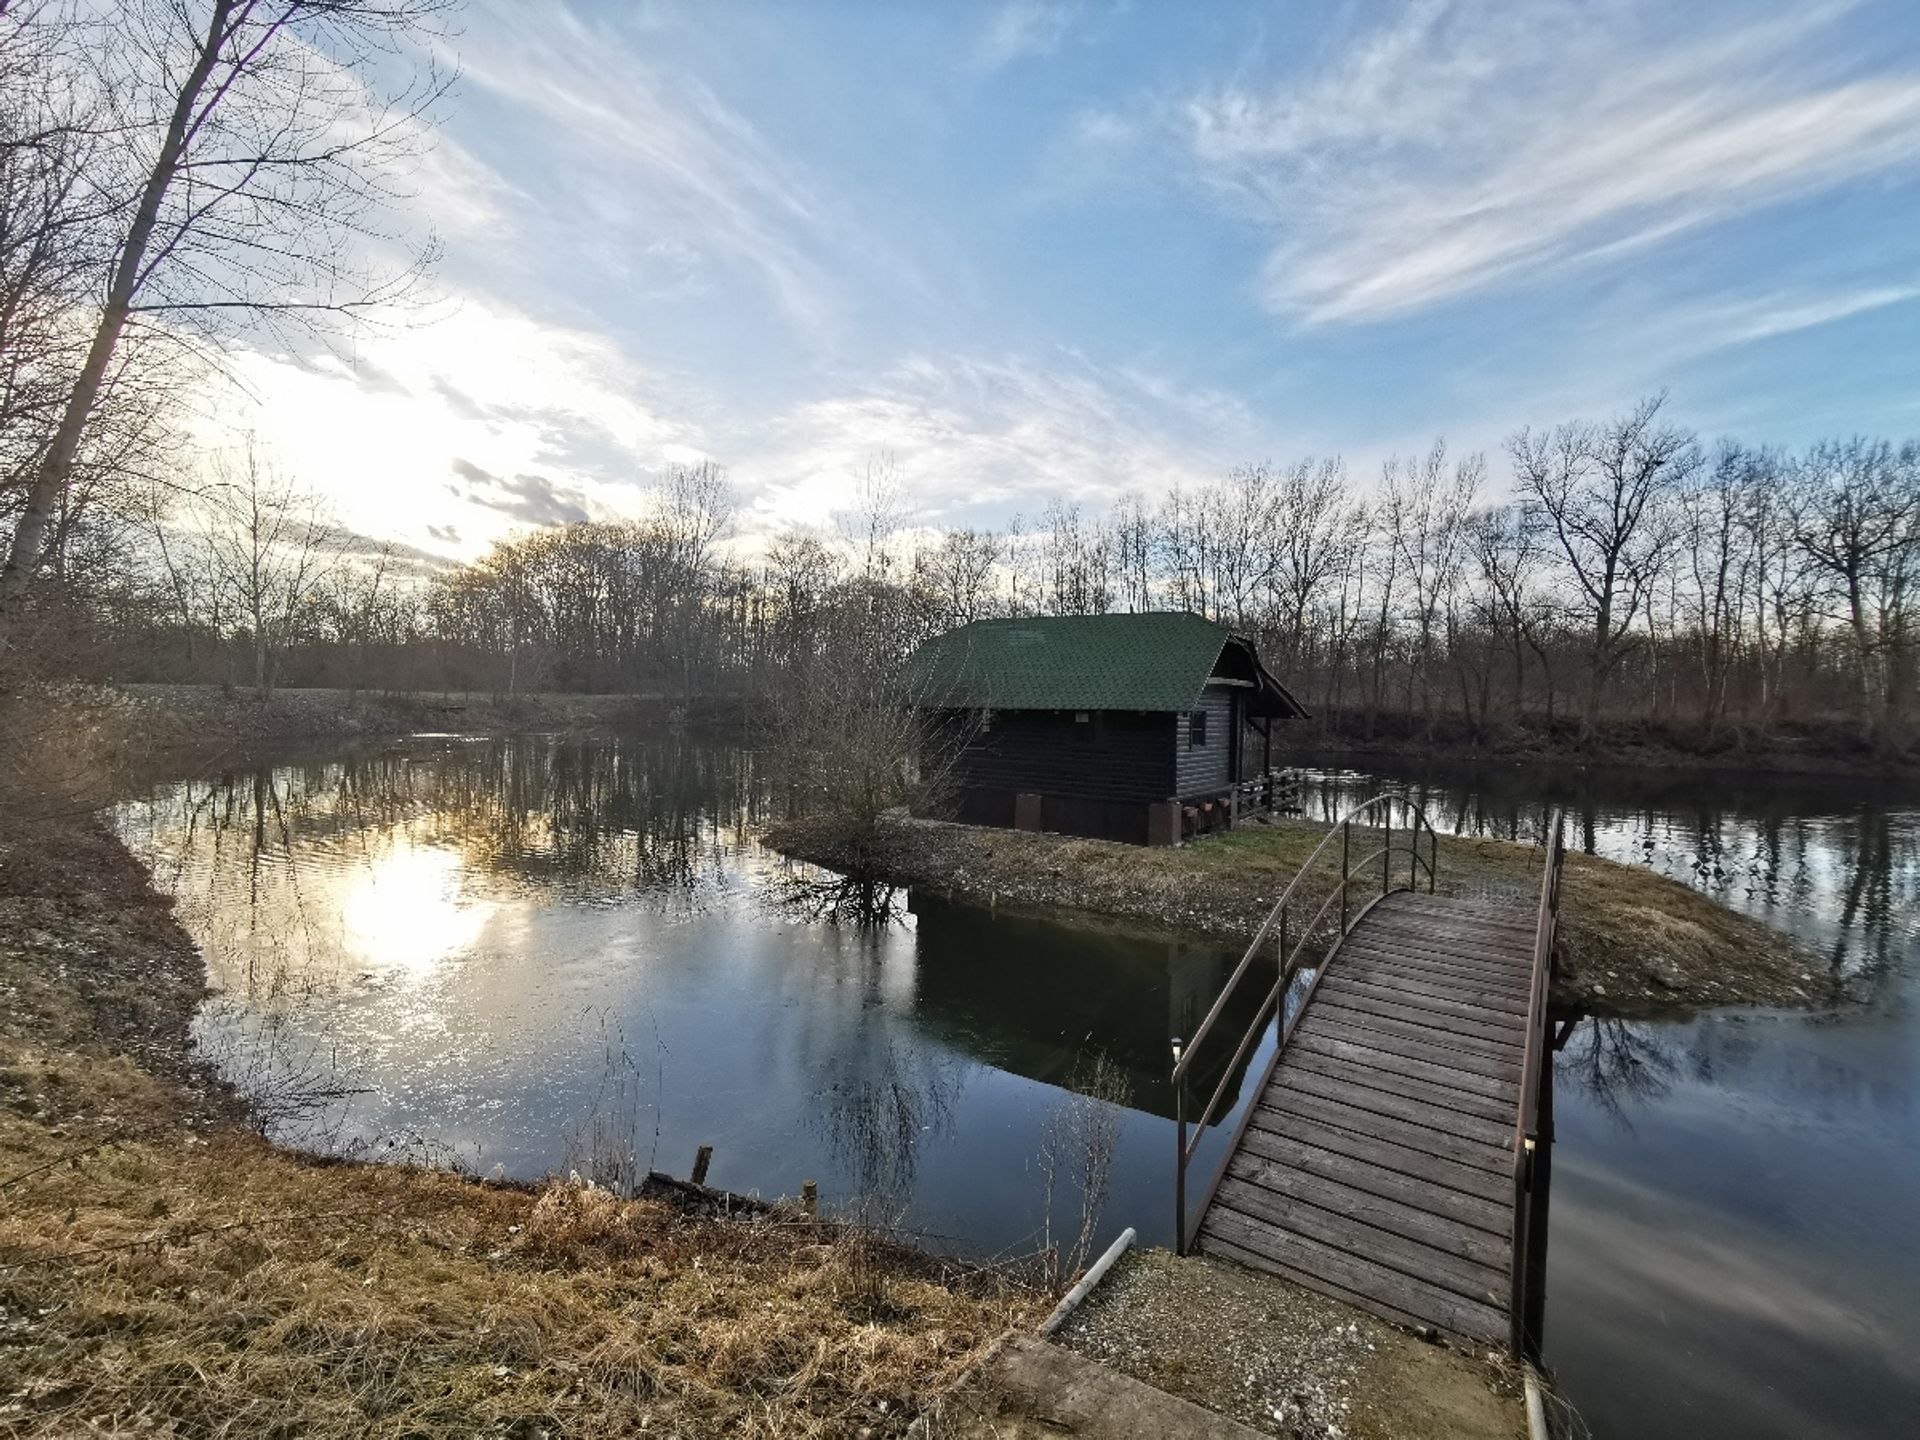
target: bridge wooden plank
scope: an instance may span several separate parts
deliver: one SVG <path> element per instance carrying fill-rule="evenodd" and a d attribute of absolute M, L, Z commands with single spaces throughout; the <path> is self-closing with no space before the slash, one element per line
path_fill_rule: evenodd
<path fill-rule="evenodd" d="M 1447 947 L 1429 940 L 1405 940 L 1376 931 L 1369 922 L 1364 922 L 1347 937 L 1341 948 L 1341 955 L 1359 951 L 1418 964 L 1426 968 L 1523 987 L 1532 974 L 1530 965 L 1502 957 L 1487 957 Z"/>
<path fill-rule="evenodd" d="M 1476 1256 L 1497 1267 L 1505 1267 L 1511 1258 L 1506 1248 L 1511 1228 L 1511 1208 L 1500 1201 L 1454 1189 L 1407 1172 L 1402 1166 L 1432 1159 L 1384 1146 L 1375 1148 L 1378 1160 L 1347 1154 L 1352 1145 L 1330 1148 L 1309 1137 L 1324 1136 L 1327 1131 L 1308 1126 L 1292 1126 L 1293 1134 L 1265 1130 L 1257 1117 L 1229 1170 L 1268 1188 L 1288 1193 L 1287 1175 L 1317 1177 L 1399 1203 L 1453 1225 L 1467 1226 L 1493 1237 L 1498 1243 L 1491 1255 Z M 1236 1171 L 1243 1164 L 1265 1168 Z"/>
<path fill-rule="evenodd" d="M 1443 921 L 1486 923 L 1523 931 L 1531 938 L 1536 924 L 1536 914 L 1532 907 L 1474 900 L 1470 898 L 1401 892 L 1390 897 L 1377 907 L 1376 914 L 1416 914 Z"/>
<path fill-rule="evenodd" d="M 1499 936 L 1517 943 L 1530 944 L 1536 928 L 1536 917 L 1530 914 L 1521 920 L 1506 912 L 1475 912 L 1456 909 L 1451 901 L 1429 902 L 1423 895 L 1416 903 L 1403 896 L 1395 896 L 1391 900 L 1377 904 L 1367 917 L 1393 923 L 1430 925 L 1436 928 Z"/>
<path fill-rule="evenodd" d="M 1408 1173 L 1495 1201 L 1512 1198 L 1511 1130 L 1501 1142 L 1479 1141 L 1324 1097 L 1296 1085 L 1270 1087 L 1258 1104 L 1250 1126 L 1281 1134 L 1295 1134 L 1303 1126 L 1314 1127 L 1316 1143 L 1362 1158 L 1383 1158 L 1389 1148 Z M 1333 1137 L 1334 1130 L 1354 1137 L 1350 1143 Z M 1428 1166 L 1419 1156 L 1437 1163 Z"/>
<path fill-rule="evenodd" d="M 1372 914 L 1355 926 L 1353 931 L 1368 931 L 1413 943 L 1478 950 L 1490 958 L 1518 964 L 1524 956 L 1532 957 L 1532 935 L 1521 936 L 1502 929 L 1484 929 L 1470 925 L 1435 925 L 1413 916 L 1383 916 Z"/>
<path fill-rule="evenodd" d="M 1500 985 L 1421 973 L 1414 969 L 1362 953 L 1349 955 L 1344 952 L 1334 963 L 1349 979 L 1403 992 L 1410 997 L 1429 998 L 1476 1005 L 1513 1015 L 1524 1021 L 1527 1009 L 1525 992 Z"/>
<path fill-rule="evenodd" d="M 1358 1024 L 1345 1012 L 1337 1012 L 1330 1007 L 1316 1010 L 1310 1022 L 1314 1033 L 1365 1045 L 1371 1048 L 1493 1079 L 1518 1081 L 1523 1063 L 1523 1052 L 1517 1047 L 1509 1054 L 1486 1055 L 1437 1045 L 1397 1033 L 1383 1025 Z"/>
<path fill-rule="evenodd" d="M 1527 995 L 1532 972 L 1458 956 L 1387 947 L 1375 937 L 1363 937 L 1342 947 L 1330 966 L 1330 972 L 1365 965 L 1395 977 L 1446 983 L 1458 988 L 1508 998 Z"/>
<path fill-rule="evenodd" d="M 1492 1147 L 1510 1146 L 1514 1130 L 1514 1120 L 1491 1121 L 1427 1105 L 1418 1099 L 1353 1084 L 1342 1067 L 1334 1066 L 1331 1076 L 1318 1068 L 1318 1057 L 1308 1057 L 1305 1063 L 1284 1060 L 1272 1083 L 1327 1100 L 1427 1128 L 1436 1135 Z"/>
<path fill-rule="evenodd" d="M 1408 1238 L 1358 1216 L 1355 1212 L 1307 1203 L 1230 1176 L 1222 1182 L 1215 1204 L 1226 1210 L 1262 1221 L 1294 1235 L 1309 1238 L 1428 1282 L 1466 1298 L 1498 1306 L 1507 1287 L 1504 1271 L 1453 1255 L 1425 1241 Z"/>
<path fill-rule="evenodd" d="M 1355 1093 L 1354 1103 L 1378 1103 L 1374 1096 L 1383 1095 L 1409 1102 L 1432 1116 L 1430 1123 L 1445 1128 L 1457 1127 L 1462 1119 L 1477 1120 L 1497 1128 L 1513 1125 L 1517 1112 L 1515 1105 L 1438 1086 L 1430 1082 L 1369 1068 L 1346 1057 L 1336 1057 L 1305 1051 L 1294 1053 L 1298 1038 L 1289 1048 L 1283 1066 L 1306 1073 L 1317 1073 Z M 1373 1092 L 1360 1097 L 1359 1091 Z"/>
<path fill-rule="evenodd" d="M 1346 939 L 1340 951 L 1361 950 L 1388 957 L 1416 961 L 1425 966 L 1455 970 L 1473 976 L 1524 987 L 1531 976 L 1531 964 L 1500 954 L 1480 951 L 1464 945 L 1456 946 L 1430 938 L 1399 936 L 1374 928 L 1370 922 L 1363 922 Z"/>
<path fill-rule="evenodd" d="M 1460 1275 L 1478 1274 L 1497 1298 L 1510 1263 L 1510 1238 L 1345 1182 L 1244 1152 L 1236 1155 L 1219 1198 L 1230 1208 L 1257 1215 L 1298 1231 L 1304 1225 L 1332 1224 L 1361 1237 L 1355 1252 L 1383 1259 L 1364 1231 L 1377 1230 L 1399 1242 L 1430 1249 L 1462 1265 Z M 1425 1268 L 1413 1271 L 1437 1279 Z"/>
<path fill-rule="evenodd" d="M 1498 936 L 1444 933 L 1428 928 L 1369 916 L 1354 927 L 1347 937 L 1347 944 L 1364 944 L 1388 953 L 1406 952 L 1458 964 L 1463 963 L 1502 977 L 1531 972 L 1531 950 Z"/>
<path fill-rule="evenodd" d="M 1319 1287 L 1338 1287 L 1371 1308 L 1377 1307 L 1463 1335 L 1492 1340 L 1506 1334 L 1507 1319 L 1495 1305 L 1462 1296 L 1441 1286 L 1305 1236 L 1296 1235 L 1238 1211 L 1210 1211 L 1202 1248 L 1220 1248 L 1245 1262 Z"/>
<path fill-rule="evenodd" d="M 1505 1010 L 1418 993 L 1412 993 L 1372 978 L 1341 973 L 1337 961 L 1319 987 L 1341 995 L 1368 995 L 1377 1000 L 1434 1016 L 1436 1024 L 1446 1021 L 1462 1021 L 1483 1029 L 1479 1032 L 1495 1031 L 1503 1038 L 1524 1039 L 1525 1018 Z"/>
<path fill-rule="evenodd" d="M 1530 960 L 1511 947 L 1485 937 L 1447 936 L 1424 930 L 1416 931 L 1369 920 L 1357 925 L 1348 937 L 1348 944 L 1363 944 L 1391 953 L 1405 953 L 1431 959 L 1465 962 L 1494 974 L 1504 976 L 1531 973 Z"/>
<path fill-rule="evenodd" d="M 1373 1045 L 1330 1034 L 1326 1028 L 1310 1023 L 1302 1025 L 1291 1042 L 1290 1050 L 1347 1061 L 1370 1072 L 1424 1082 L 1444 1090 L 1495 1102 L 1495 1115 L 1518 1104 L 1519 1076 L 1490 1077 L 1395 1054 Z"/>
<path fill-rule="evenodd" d="M 1517 1065 L 1525 1053 L 1519 1038 L 1493 1038 L 1437 1027 L 1420 1019 L 1407 1018 L 1398 1006 L 1385 1004 L 1372 1008 L 1335 994 L 1324 985 L 1315 994 L 1313 1004 L 1320 1014 L 1338 1017 L 1339 1022 L 1395 1034 L 1440 1047 L 1492 1058 L 1512 1058 Z"/>
<path fill-rule="evenodd" d="M 1407 996 L 1366 986 L 1345 984 L 1333 973 L 1320 983 L 1313 998 L 1315 1004 L 1329 1004 L 1368 1015 L 1394 1019 L 1447 1036 L 1521 1048 L 1524 1030 L 1513 1028 L 1508 1017 L 1498 1012 L 1483 1012 L 1472 1016 L 1441 1013 L 1421 1005 L 1409 1003 Z"/>

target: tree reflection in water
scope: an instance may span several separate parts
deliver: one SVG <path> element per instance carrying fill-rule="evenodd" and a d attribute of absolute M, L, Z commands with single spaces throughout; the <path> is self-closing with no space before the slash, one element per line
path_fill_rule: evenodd
<path fill-rule="evenodd" d="M 1575 1084 L 1593 1098 L 1599 1109 L 1621 1126 L 1632 1129 L 1631 1111 L 1666 1096 L 1680 1067 L 1676 1058 L 1656 1039 L 1650 1029 L 1625 1020 L 1587 1016 L 1578 1021 L 1569 1040 L 1554 1058 L 1555 1080 Z"/>
<path fill-rule="evenodd" d="M 881 929 L 904 922 L 909 912 L 907 890 L 877 879 L 851 876 L 796 865 L 776 879 L 771 889 L 775 904 L 802 919 L 863 929 Z"/>
<path fill-rule="evenodd" d="M 821 1129 L 836 1159 L 853 1181 L 849 1216 L 869 1224 L 896 1225 L 913 1195 L 920 1151 L 949 1137 L 960 1081 L 949 1065 L 921 1050 L 902 1046 L 883 1034 L 872 1043 L 834 1058 L 820 1100 Z"/>

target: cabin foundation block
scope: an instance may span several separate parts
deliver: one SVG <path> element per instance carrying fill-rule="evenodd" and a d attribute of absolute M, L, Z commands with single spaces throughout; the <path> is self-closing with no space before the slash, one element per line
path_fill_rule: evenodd
<path fill-rule="evenodd" d="M 1014 828 L 1026 831 L 1038 831 L 1042 829 L 1042 795 L 1031 792 L 1020 792 L 1015 795 L 1014 812 Z"/>
<path fill-rule="evenodd" d="M 1181 835 L 1182 807 L 1178 801 L 1169 801 L 1148 805 L 1147 810 L 1147 843 L 1151 846 L 1170 846 L 1178 843 Z"/>

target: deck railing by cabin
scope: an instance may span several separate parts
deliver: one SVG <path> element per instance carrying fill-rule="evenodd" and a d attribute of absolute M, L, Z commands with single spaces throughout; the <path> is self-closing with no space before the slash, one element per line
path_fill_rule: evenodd
<path fill-rule="evenodd" d="M 1516 1357 L 1538 1362 L 1542 1342 L 1547 1225 L 1546 1208 L 1550 1177 L 1552 1137 L 1552 1047 L 1549 1041 L 1548 1001 L 1556 958 L 1561 880 L 1564 856 L 1564 813 L 1556 807 L 1549 818 L 1546 836 L 1546 863 L 1538 905 L 1519 1109 L 1514 1142 L 1515 1199 L 1511 1265 L 1511 1350 Z"/>
<path fill-rule="evenodd" d="M 1189 1245 L 1187 1174 L 1192 1158 L 1242 1065 L 1264 1033 L 1270 1016 L 1278 1022 L 1278 1040 L 1266 1075 L 1270 1076 L 1309 998 L 1340 943 L 1365 914 L 1386 895 L 1417 888 L 1423 871 L 1429 894 L 1434 890 L 1438 835 L 1422 809 L 1401 794 L 1389 792 L 1351 808 L 1335 822 L 1275 902 L 1207 1014 L 1188 1040 L 1173 1040 L 1177 1152 L 1175 1201 L 1176 1249 L 1184 1255 Z M 1217 1022 L 1250 974 L 1268 972 L 1254 964 L 1271 937 L 1276 943 L 1276 976 L 1205 1105 L 1191 1122 L 1188 1118 L 1186 1080 L 1195 1060 L 1212 1037 Z M 1316 936 L 1337 912 L 1337 926 L 1324 953 L 1313 959 L 1313 976 L 1290 1017 L 1285 1003 Z M 1324 857 L 1330 858 L 1338 839 L 1339 876 L 1305 921 L 1301 920 L 1317 891 L 1310 883 Z M 1240 1138 L 1236 1133 L 1194 1213 L 1203 1216 Z M 1362 846 L 1372 834 L 1380 834 L 1380 845 L 1357 859 L 1352 854 L 1356 819 L 1361 823 Z M 1350 897 L 1357 882 L 1370 889 L 1377 874 L 1380 890 L 1356 910 Z M 1395 832 L 1394 807 L 1407 811 L 1407 821 Z M 1400 883 L 1396 857 L 1405 857 L 1405 884 Z M 1253 1093 L 1266 1085 L 1263 1075 Z"/>
<path fill-rule="evenodd" d="M 1290 770 L 1270 770 L 1239 781 L 1232 788 L 1237 816 L 1280 813 L 1298 808 L 1301 784 L 1299 772 Z"/>
<path fill-rule="evenodd" d="M 1223 829 L 1257 815 L 1277 815 L 1298 810 L 1301 783 L 1298 771 L 1273 769 L 1187 799 L 1182 804 L 1182 838 L 1192 838 Z"/>

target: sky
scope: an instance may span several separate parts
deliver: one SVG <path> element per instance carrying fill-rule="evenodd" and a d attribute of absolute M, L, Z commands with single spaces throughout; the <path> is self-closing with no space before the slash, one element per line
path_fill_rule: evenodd
<path fill-rule="evenodd" d="M 1920 5 L 1910 1 L 1443 0 L 1176 4 L 1115 0 L 622 4 L 569 0 L 474 0 L 446 48 L 459 73 L 409 208 L 441 241 L 430 305 L 331 351 L 250 344 L 215 406 L 225 431 L 255 433 L 354 529 L 455 560 L 532 525 L 636 514 L 666 466 L 714 460 L 730 473 L 747 538 L 843 515 L 871 467 L 887 464 L 912 524 L 997 526 L 1063 501 L 1097 511 L 1128 490 L 1152 498 L 1247 462 L 1342 454 L 1359 486 L 1389 457 L 1432 445 L 1489 452 L 1495 491 L 1506 484 L 1500 442 L 1519 426 L 1606 416 L 1657 390 L 1700 432 L 1792 446 L 1824 435 L 1920 436 Z"/>

